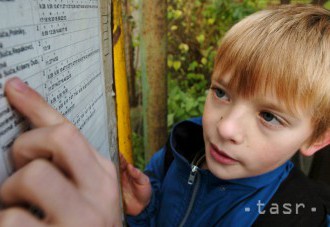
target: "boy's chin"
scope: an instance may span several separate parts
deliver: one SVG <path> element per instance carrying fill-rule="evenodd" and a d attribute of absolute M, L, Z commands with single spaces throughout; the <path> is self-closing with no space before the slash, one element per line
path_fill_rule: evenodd
<path fill-rule="evenodd" d="M 273 170 L 268 170 L 262 171 L 259 173 L 252 173 L 245 169 L 244 168 L 240 163 L 238 163 L 234 165 L 222 165 L 213 160 L 208 160 L 208 158 L 206 158 L 206 160 L 205 164 L 206 168 L 204 169 L 207 169 L 216 177 L 223 180 L 233 180 L 245 178 L 254 177 L 264 174 L 271 171 Z"/>
<path fill-rule="evenodd" d="M 208 158 L 206 158 L 206 162 L 205 163 L 202 168 L 205 169 L 209 170 L 214 176 L 220 179 L 225 180 L 232 180 L 241 178 L 245 178 L 244 174 L 238 170 L 239 167 L 237 165 L 233 166 L 224 166 L 215 162 L 214 160 L 208 160 Z M 203 168 L 204 167 L 205 165 L 205 168 Z"/>

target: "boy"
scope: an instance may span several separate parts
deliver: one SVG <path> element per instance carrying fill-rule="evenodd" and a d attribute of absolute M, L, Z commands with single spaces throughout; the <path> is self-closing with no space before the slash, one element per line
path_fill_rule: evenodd
<path fill-rule="evenodd" d="M 148 165 L 144 174 L 123 161 L 122 173 L 125 208 L 130 226 L 247 226 L 256 225 L 315 226 L 326 225 L 326 212 L 322 199 L 317 196 L 311 183 L 288 161 L 298 150 L 304 155 L 309 156 L 330 143 L 330 12 L 321 8 L 310 6 L 292 6 L 288 5 L 255 13 L 235 25 L 224 38 L 216 58 L 210 89 L 206 101 L 203 117 L 181 122 L 174 127 L 166 147 L 155 154 Z"/>

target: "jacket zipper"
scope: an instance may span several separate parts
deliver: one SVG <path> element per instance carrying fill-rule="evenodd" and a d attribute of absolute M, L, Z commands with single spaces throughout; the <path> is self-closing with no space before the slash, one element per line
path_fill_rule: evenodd
<path fill-rule="evenodd" d="M 198 168 L 197 166 L 193 165 L 192 164 L 192 169 L 189 176 L 188 180 L 188 184 L 191 185 L 193 184 L 196 177 L 197 172 Z"/>
<path fill-rule="evenodd" d="M 188 179 L 188 183 L 189 185 L 193 185 L 196 179 L 196 183 L 193 189 L 192 196 L 189 205 L 185 214 L 179 226 L 179 227 L 183 227 L 187 220 L 191 212 L 196 198 L 200 183 L 200 179 L 198 176 L 198 167 L 195 165 L 191 165 L 191 171 Z"/>

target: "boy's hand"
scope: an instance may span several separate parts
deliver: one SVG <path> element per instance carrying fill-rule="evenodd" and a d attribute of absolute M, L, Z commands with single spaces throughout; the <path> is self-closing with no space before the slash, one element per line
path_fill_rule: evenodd
<path fill-rule="evenodd" d="M 90 145 L 75 127 L 60 114 L 50 107 L 41 96 L 18 79 L 11 79 L 6 85 L 5 89 L 8 100 L 16 109 L 31 121 L 35 128 L 30 131 L 24 133 L 15 140 L 12 149 L 12 158 L 17 171 L 5 181 L 0 189 L 1 200 L 5 208 L 0 211 L 0 226 L 74 226 L 121 226 L 121 218 L 119 204 L 119 194 L 116 170 L 113 163 L 101 157 Z M 39 219 L 32 215 L 25 207 L 31 204 L 41 209 L 45 215 L 44 219 Z"/>
<path fill-rule="evenodd" d="M 151 197 L 151 185 L 148 176 L 135 167 L 131 164 L 127 163 L 124 157 L 120 153 L 120 157 L 121 177 L 123 194 L 125 213 L 127 214 L 135 216 L 142 212 L 145 207 L 149 204 Z"/>

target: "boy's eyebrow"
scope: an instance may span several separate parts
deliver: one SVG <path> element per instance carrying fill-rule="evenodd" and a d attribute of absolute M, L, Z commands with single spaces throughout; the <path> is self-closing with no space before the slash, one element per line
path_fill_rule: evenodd
<path fill-rule="evenodd" d="M 261 99 L 257 99 L 257 103 L 261 106 L 265 107 L 266 108 L 272 109 L 276 111 L 285 113 L 288 111 L 285 111 L 285 107 L 281 105 L 276 104 L 272 102 L 263 100 Z"/>
<path fill-rule="evenodd" d="M 258 99 L 256 99 L 256 103 L 263 108 L 264 108 L 268 109 L 273 110 L 281 114 L 285 117 L 289 119 L 287 120 L 293 120 L 291 121 L 297 120 L 299 119 L 298 114 L 299 113 L 294 113 L 291 111 L 287 109 L 285 105 L 281 105 L 280 103 L 275 103 L 266 99 L 260 98 Z"/>
<path fill-rule="evenodd" d="M 222 78 L 218 79 L 212 79 L 211 84 L 215 84 L 219 85 L 219 84 L 225 87 L 228 87 L 228 82 L 226 81 Z"/>

